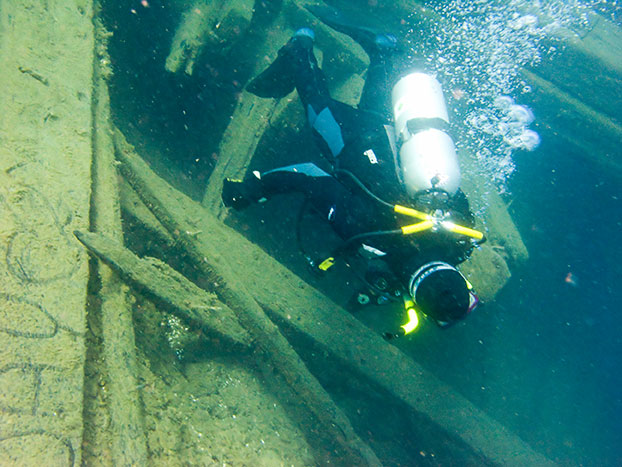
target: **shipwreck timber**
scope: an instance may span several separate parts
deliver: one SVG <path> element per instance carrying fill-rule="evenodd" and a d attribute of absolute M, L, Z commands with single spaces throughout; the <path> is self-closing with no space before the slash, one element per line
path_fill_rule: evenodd
<path fill-rule="evenodd" d="M 92 142 L 91 138 L 94 37 L 91 2 L 28 2 L 29 9 L 21 2 L 0 2 L 0 89 L 0 115 L 0 244 L 4 255 L 0 267 L 0 333 L 2 337 L 0 352 L 0 459 L 1 463 L 80 465 L 82 458 L 84 371 L 86 352 L 86 292 L 89 275 L 88 258 L 71 237 L 71 230 L 89 228 Z M 48 21 L 53 15 L 63 28 L 51 28 Z M 61 70 L 73 70 L 69 75 Z"/>
<path fill-rule="evenodd" d="M 383 339 L 360 324 L 346 312 L 329 301 L 255 246 L 249 243 L 240 235 L 219 223 L 199 205 L 165 184 L 146 165 L 140 158 L 127 150 L 122 140 L 119 145 L 124 154 L 118 154 L 122 163 L 121 169 L 146 205 L 153 207 L 153 212 L 170 230 L 183 232 L 193 230 L 200 232 L 196 237 L 184 237 L 185 249 L 194 250 L 190 255 L 196 267 L 203 268 L 202 264 L 244 264 L 248 282 L 255 284 L 261 283 L 273 285 L 255 289 L 255 299 L 275 322 L 279 323 L 288 335 L 302 334 L 350 368 L 405 403 L 413 410 L 430 418 L 431 424 L 427 429 L 432 429 L 449 442 L 456 437 L 456 450 L 464 456 L 462 441 L 474 450 L 470 455 L 476 460 L 480 455 L 492 462 L 504 462 L 505 452 L 512 451 L 515 457 L 529 464 L 541 463 L 546 465 L 547 460 L 534 452 L 456 394 L 446 397 L 451 390 L 388 344 Z M 214 243 L 220 246 L 219 252 L 228 251 L 226 258 L 212 259 Z M 236 303 L 238 299 L 224 291 L 222 301 Z M 338 339 L 333 339 L 336 328 L 341 331 L 352 330 Z M 396 370 L 402 377 L 396 380 L 393 376 Z M 496 433 L 494 440 L 487 437 L 490 432 Z M 291 284 L 286 289 L 282 284 Z"/>
<path fill-rule="evenodd" d="M 298 104 L 289 98 L 276 103 L 240 93 L 218 146 L 218 158 L 201 204 L 192 200 L 157 176 L 112 124 L 108 87 L 112 74 L 107 48 L 109 34 L 97 20 L 92 1 L 0 2 L 0 99 L 0 243 L 4 259 L 0 264 L 0 332 L 3 337 L 0 352 L 0 463 L 140 465 L 151 462 L 180 463 L 180 456 L 198 463 L 236 459 L 243 463 L 273 465 L 284 458 L 264 445 L 291 446 L 290 459 L 299 462 L 372 465 L 390 462 L 390 456 L 338 393 L 338 384 L 361 387 L 390 407 L 398 407 L 409 424 L 404 436 L 419 452 L 436 454 L 420 461 L 474 464 L 547 465 L 551 462 L 266 253 L 221 221 L 226 215 L 217 201 L 223 176 L 243 176 L 268 130 L 300 119 Z M 186 11 L 165 65 L 168 72 L 192 74 L 204 49 L 238 52 L 235 57 L 271 57 L 297 24 L 317 24 L 306 10 L 293 2 L 225 2 L 196 1 Z M 484 247 L 464 268 L 490 300 L 508 279 L 512 265 L 524 261 L 528 253 L 502 199 L 492 195 L 484 201 L 491 208 L 485 221 L 493 247 Z M 541 76 L 546 70 L 524 70 L 525 76 L 537 86 L 539 97 L 572 106 L 577 112 L 565 117 L 579 129 L 589 120 L 598 123 L 598 136 L 581 144 L 591 151 L 599 141 L 620 139 L 615 105 Z M 334 73 L 331 85 L 342 100 L 354 102 L 366 58 L 342 37 L 325 28 L 317 45 L 326 65 L 347 63 L 355 75 Z M 593 58 L 585 44 L 604 36 L 605 21 L 583 41 L 571 40 L 574 56 L 594 59 L 610 78 L 620 71 L 619 54 Z M 204 361 L 180 362 L 178 356 L 186 348 L 203 348 Z M 391 2 L 392 7 L 428 14 L 413 1 Z M 252 438 L 272 422 L 280 427 L 270 439 Z M 159 259 L 135 256 L 137 239 Z M 617 168 L 609 146 L 600 163 Z M 465 187 L 472 198 L 482 198 L 473 179 Z M 282 394 L 262 382 L 262 378 L 281 381 Z M 255 39 L 244 55 L 240 36 Z M 247 424 L 224 436 L 228 428 L 245 419 Z M 260 31 L 268 26 L 278 32 L 269 38 Z M 249 76 L 265 64 L 256 58 Z M 324 450 L 327 437 L 334 443 L 327 454 Z M 236 381 L 241 385 L 239 392 L 229 392 Z M 63 27 L 50 27 L 52 20 Z"/>

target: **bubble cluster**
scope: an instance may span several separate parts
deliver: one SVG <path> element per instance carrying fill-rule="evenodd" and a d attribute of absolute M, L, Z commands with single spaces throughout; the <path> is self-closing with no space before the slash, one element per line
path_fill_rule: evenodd
<path fill-rule="evenodd" d="M 427 2 L 429 8 L 435 11 L 440 19 L 432 25 L 432 30 L 423 37 L 417 29 L 412 30 L 412 46 L 422 45 L 425 51 L 428 68 L 437 74 L 452 101 L 450 107 L 459 108 L 460 113 L 454 116 L 454 122 L 463 122 L 464 126 L 459 143 L 477 155 L 487 178 L 495 180 L 501 190 L 505 189 L 507 181 L 515 168 L 513 154 L 518 150 L 532 151 L 539 146 L 540 136 L 529 126 L 534 124 L 534 116 L 531 110 L 520 102 L 523 96 L 531 92 L 529 84 L 523 81 L 520 74 L 522 68 L 535 65 L 544 57 L 556 54 L 556 32 L 562 29 L 580 32 L 589 26 L 590 4 L 577 0 L 452 0 L 445 2 Z"/>
<path fill-rule="evenodd" d="M 505 143 L 512 150 L 520 149 L 531 151 L 538 147 L 540 140 L 538 134 L 534 131 L 528 128 L 529 124 L 533 122 L 534 116 L 532 112 L 528 107 L 516 104 L 512 98 L 508 96 L 500 96 L 495 99 L 492 107 L 485 110 L 485 112 L 480 110 L 473 112 L 466 117 L 466 122 L 468 126 Z"/>
<path fill-rule="evenodd" d="M 476 156 L 489 177 L 496 182 L 502 188 L 510 175 L 513 173 L 515 166 L 512 158 L 514 151 L 519 150 L 533 151 L 540 145 L 540 138 L 537 132 L 528 127 L 534 120 L 534 115 L 528 107 L 516 103 L 512 97 L 504 95 L 495 98 L 491 107 L 487 108 L 477 108 L 467 115 L 465 122 L 468 129 L 466 134 L 470 139 L 482 142 L 481 146 L 475 149 Z"/>

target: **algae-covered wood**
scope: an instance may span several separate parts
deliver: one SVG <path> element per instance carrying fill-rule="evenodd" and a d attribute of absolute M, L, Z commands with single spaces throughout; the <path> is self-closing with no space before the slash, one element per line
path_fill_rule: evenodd
<path fill-rule="evenodd" d="M 196 229 L 201 232 L 196 238 L 186 238 L 184 247 L 205 252 L 210 258 L 213 252 L 208 245 L 219 245 L 220 264 L 236 265 L 238 276 L 244 277 L 247 284 L 255 284 L 254 297 L 271 316 L 285 328 L 303 334 L 339 360 L 408 405 L 414 411 L 424 414 L 433 430 L 442 434 L 446 451 L 463 453 L 465 443 L 474 459 L 481 456 L 491 462 L 531 465 L 549 465 L 549 461 L 476 408 L 470 403 L 370 330 L 240 235 L 216 220 L 199 205 L 173 189 L 152 173 L 144 162 L 126 151 L 121 157 L 125 174 L 144 197 L 146 203 L 163 223 L 177 230 Z M 201 263 L 214 261 L 192 252 L 189 257 L 199 268 Z M 237 309 L 237 314 L 241 320 L 243 311 Z M 224 301 L 237 299 L 223 296 Z M 208 275 L 208 284 L 214 280 Z"/>
<path fill-rule="evenodd" d="M 438 460 L 471 464 L 547 465 L 551 462 L 350 315 L 214 216 L 223 214 L 219 193 L 223 176 L 243 177 L 266 129 L 305 120 L 293 95 L 279 103 L 240 94 L 218 148 L 218 159 L 202 206 L 163 183 L 118 137 L 122 171 L 143 197 L 139 202 L 133 188 L 119 187 L 112 145 L 107 81 L 112 75 L 104 30 L 95 40 L 90 0 L 33 2 L 0 2 L 0 88 L 0 245 L 5 259 L 0 265 L 0 464 L 90 464 L 125 465 L 228 462 L 235 450 L 234 462 L 275 465 L 287 458 L 307 466 L 312 456 L 304 439 L 318 428 L 341 445 L 335 458 L 362 465 L 378 465 L 383 441 L 357 429 L 357 412 L 335 403 L 316 367 L 323 365 L 348 375 L 353 385 L 369 387 L 419 421 L 412 435 L 425 452 L 439 452 Z M 355 105 L 367 59 L 350 40 L 324 26 L 297 2 L 241 2 L 178 2 L 188 7 L 167 63 L 169 71 L 193 73 L 205 48 L 212 54 L 235 50 L 235 66 L 249 66 L 243 80 L 263 69 L 296 27 L 313 26 L 317 33 L 317 53 L 330 79 L 331 93 L 341 100 Z M 605 167 L 619 169 L 615 141 L 620 140 L 619 98 L 603 100 L 604 90 L 619 81 L 619 28 L 603 20 L 583 37 L 567 41 L 577 66 L 554 76 L 555 67 L 524 70 L 522 76 L 533 86 L 534 104 L 560 107 L 560 114 L 542 122 L 585 152 L 588 161 L 594 153 Z M 467 178 L 465 188 L 476 207 L 487 206 L 485 223 L 490 241 L 462 267 L 485 299 L 491 299 L 510 276 L 510 267 L 527 259 L 527 251 L 500 195 L 481 192 L 482 181 Z M 119 191 L 127 218 L 155 237 L 139 239 L 171 263 L 187 262 L 183 275 L 158 259 L 136 258 L 122 242 L 130 224 L 121 225 Z M 292 424 L 291 415 L 255 376 L 257 368 L 285 392 L 311 422 Z M 407 12 L 422 21 L 440 19 L 418 2 L 406 0 L 380 5 L 381 11 Z M 183 360 L 169 336 L 175 331 L 203 337 L 197 328 L 218 339 L 194 339 L 194 360 Z M 574 72 L 589 78 L 592 62 L 600 72 L 594 89 L 565 79 Z M 71 233 L 76 229 L 88 248 L 112 267 L 88 258 Z M 192 324 L 189 329 L 161 318 L 167 310 Z M 371 3 L 360 1 L 354 7 L 369 12 Z M 156 11 L 153 2 L 142 2 L 143 11 Z M 289 445 L 306 452 L 285 454 Z M 271 26 L 265 37 L 258 25 Z M 346 1 L 330 3 L 352 8 Z"/>
<path fill-rule="evenodd" d="M 136 360 L 134 330 L 128 288 L 114 271 L 104 264 L 92 262 L 91 282 L 99 282 L 97 306 L 91 306 L 89 310 L 89 327 L 92 333 L 96 321 L 101 329 L 101 358 L 88 360 L 85 374 L 96 368 L 101 380 L 105 381 L 109 390 L 105 406 L 94 405 L 91 392 L 95 386 L 92 379 L 86 378 L 85 387 L 85 414 L 97 413 L 109 422 L 107 430 L 92 421 L 92 417 L 85 417 L 84 454 L 85 463 L 96 457 L 117 465 L 129 465 L 144 464 L 148 458 L 138 391 L 126 389 L 136 387 L 137 364 Z M 114 160 L 114 147 L 112 139 L 109 92 L 107 79 L 111 76 L 107 46 L 110 34 L 99 21 L 95 20 L 96 57 L 94 61 L 93 94 L 93 140 L 92 189 L 90 218 L 91 228 L 118 241 L 123 242 L 123 230 L 121 220 L 119 186 Z M 92 355 L 94 347 L 92 341 L 89 349 Z"/>
<path fill-rule="evenodd" d="M 233 312 L 217 300 L 216 296 L 201 289 L 165 263 L 155 258 L 138 258 L 133 253 L 114 241 L 98 234 L 76 231 L 75 235 L 89 250 L 118 273 L 128 283 L 140 293 L 148 297 L 165 309 L 192 324 L 229 342 L 229 345 L 236 345 L 243 349 L 249 346 L 250 339 L 245 330 L 241 328 Z"/>
<path fill-rule="evenodd" d="M 201 272 L 209 290 L 213 290 L 224 303 L 234 310 L 241 325 L 246 329 L 259 350 L 269 359 L 310 411 L 356 463 L 362 462 L 366 465 L 380 465 L 376 455 L 359 437 L 343 413 L 334 403 L 276 327 L 269 319 L 248 289 L 239 272 L 243 264 L 239 261 L 232 262 L 229 257 L 225 238 L 214 235 L 222 229 L 219 221 L 189 199 L 183 199 L 182 203 L 176 202 L 182 195 L 166 185 L 159 184 L 159 178 L 149 170 L 145 162 L 134 153 L 118 130 L 115 136 L 117 156 L 121 162 L 120 170 L 144 202 L 170 233 L 176 233 L 179 242 L 196 268 Z M 192 228 L 196 231 L 196 235 L 188 235 Z"/>
<path fill-rule="evenodd" d="M 185 9 L 179 25 L 175 32 L 165 66 L 167 71 L 176 73 L 182 70 L 189 75 L 193 74 L 196 62 L 204 49 L 210 47 L 224 53 L 230 50 L 236 42 L 243 38 L 246 31 L 251 25 L 251 21 L 257 10 L 261 11 L 272 8 L 278 8 L 279 1 L 265 1 L 256 5 L 253 0 L 235 0 L 231 1 L 223 0 L 196 0 Z"/>
<path fill-rule="evenodd" d="M 0 192 L 0 247 L 3 256 L 0 268 L 0 463 L 6 465 L 80 465 L 82 461 L 84 364 L 85 358 L 85 313 L 88 273 L 87 256 L 71 234 L 74 229 L 88 229 L 91 180 L 91 97 L 94 46 L 91 1 L 85 0 L 68 2 L 57 0 L 44 2 L 18 1 L 0 1 Z"/>

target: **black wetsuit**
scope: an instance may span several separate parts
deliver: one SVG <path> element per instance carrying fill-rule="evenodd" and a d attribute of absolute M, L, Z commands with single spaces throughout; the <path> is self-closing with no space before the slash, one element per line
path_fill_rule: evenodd
<path fill-rule="evenodd" d="M 327 221 L 344 241 L 365 233 L 396 230 L 403 226 L 413 224 L 420 220 L 393 213 L 391 208 L 377 201 L 358 185 L 355 179 L 375 195 L 391 205 L 400 204 L 422 209 L 411 202 L 399 178 L 393 138 L 393 130 L 389 105 L 390 89 L 396 73 L 389 58 L 380 54 L 370 57 L 370 66 L 359 106 L 355 108 L 336 101 L 330 97 L 324 76 L 310 48 L 294 47 L 289 52 L 289 62 L 294 72 L 296 87 L 314 135 L 323 155 L 334 169 L 329 173 L 312 163 L 297 164 L 268 171 L 261 174 L 261 189 L 264 196 L 280 193 L 299 192 L 304 194 L 318 213 Z M 407 285 L 412 273 L 422 265 L 430 261 L 442 261 L 455 265 L 467 258 L 473 244 L 465 237 L 447 232 L 428 232 L 406 236 L 400 234 L 363 236 L 351 245 L 355 249 L 363 245 L 373 248 L 403 285 Z M 472 227 L 473 221 L 465 195 L 459 190 L 444 208 L 451 210 L 453 222 Z"/>

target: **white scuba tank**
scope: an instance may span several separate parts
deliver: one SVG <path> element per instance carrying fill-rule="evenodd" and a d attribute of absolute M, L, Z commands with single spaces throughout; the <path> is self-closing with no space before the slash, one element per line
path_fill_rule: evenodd
<path fill-rule="evenodd" d="M 392 104 L 396 134 L 400 142 L 399 159 L 402 178 L 409 194 L 413 195 L 419 191 L 434 188 L 443 189 L 453 196 L 459 188 L 461 176 L 455 147 L 452 139 L 446 131 L 449 121 L 446 105 L 440 83 L 432 76 L 416 71 L 400 79 L 394 87 L 392 93 Z"/>

